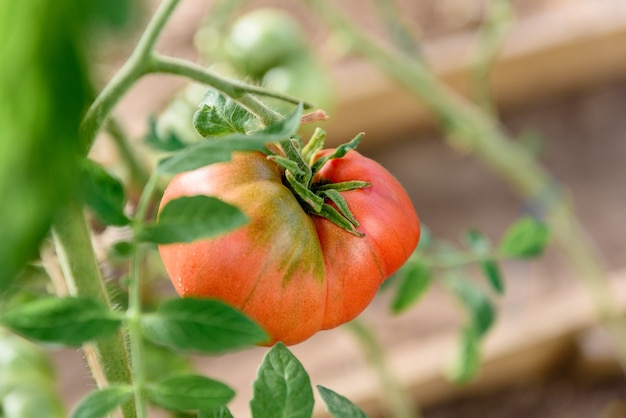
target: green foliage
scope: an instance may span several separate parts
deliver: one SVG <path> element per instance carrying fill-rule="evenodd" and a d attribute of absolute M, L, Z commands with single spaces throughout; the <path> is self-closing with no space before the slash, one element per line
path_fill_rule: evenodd
<path fill-rule="evenodd" d="M 220 136 L 228 134 L 237 133 L 245 134 L 249 129 L 247 128 L 250 123 L 254 119 L 252 114 L 242 106 L 229 98 L 222 93 L 210 88 L 206 93 L 199 105 L 199 109 L 195 113 L 193 117 L 193 123 L 195 128 L 203 137 Z"/>
<path fill-rule="evenodd" d="M 345 397 L 325 387 L 318 385 L 317 389 L 325 403 L 328 411 L 333 418 L 367 418 L 367 415 L 358 407 Z"/>
<path fill-rule="evenodd" d="M 92 299 L 81 297 L 68 297 L 58 298 L 51 297 L 41 299 L 25 304 L 13 307 L 0 315 L 0 321 L 14 331 L 27 337 L 41 342 L 58 343 L 73 346 L 78 346 L 87 341 L 111 335 L 117 330 L 121 323 L 121 317 Z"/>
<path fill-rule="evenodd" d="M 0 243 L 0 291 L 7 288 L 25 263 L 36 255 L 39 243 L 47 232 L 56 212 L 71 195 L 78 174 L 77 157 L 82 150 L 79 135 L 80 120 L 90 92 L 80 44 L 84 28 L 84 11 L 70 2 L 59 3 L 51 0 L 34 0 L 27 2 L 0 1 L 0 60 L 2 67 L 0 74 L 0 194 L 2 201 L 0 208 L 0 229 L 2 236 Z"/>
<path fill-rule="evenodd" d="M 258 372 L 257 378 L 253 385 L 254 396 L 250 403 L 253 418 L 275 417 L 279 416 L 297 418 L 310 418 L 313 410 L 314 400 L 309 377 L 302 365 L 292 353 L 281 343 L 277 343 L 266 355 Z"/>
<path fill-rule="evenodd" d="M 61 418 L 65 416 L 62 404 L 56 389 L 56 385 L 51 364 L 43 351 L 35 345 L 3 328 L 0 328 L 0 410 L 3 418 Z"/>
<path fill-rule="evenodd" d="M 517 258 L 526 258 L 535 257 L 541 255 L 548 242 L 550 236 L 549 231 L 546 225 L 531 218 L 527 217 L 518 221 L 507 230 L 499 246 L 499 251 L 504 257 Z"/>
<path fill-rule="evenodd" d="M 163 133 L 159 133 L 157 129 L 157 122 L 155 117 L 151 117 L 148 122 L 148 133 L 144 139 L 146 143 L 155 150 L 171 152 L 183 149 L 187 144 L 180 139 L 178 135 L 172 132 Z"/>
<path fill-rule="evenodd" d="M 170 300 L 161 305 L 155 313 L 145 315 L 142 320 L 144 335 L 151 341 L 157 344 L 181 350 L 208 353 L 218 353 L 260 343 L 268 339 L 267 334 L 257 325 L 240 312 L 219 301 L 204 299 L 183 298 Z"/>
<path fill-rule="evenodd" d="M 230 387 L 221 382 L 199 375 L 182 375 L 167 378 L 153 385 L 149 386 L 148 395 L 149 399 L 156 404 L 164 408 L 175 411 L 202 410 L 210 410 L 224 406 L 234 397 L 235 393 Z"/>
<path fill-rule="evenodd" d="M 70 418 L 100 418 L 106 416 L 119 406 L 131 399 L 133 395 L 133 387 L 129 385 L 112 385 L 102 389 L 92 391 L 81 401 L 73 412 Z"/>
<path fill-rule="evenodd" d="M 416 304 L 427 292 L 432 281 L 432 274 L 429 266 L 418 260 L 414 262 L 409 262 L 403 270 L 399 273 L 400 281 L 391 306 L 391 309 L 394 314 L 400 314 Z"/>
<path fill-rule="evenodd" d="M 301 104 L 289 115 L 280 121 L 261 130 L 255 131 L 247 135 L 239 133 L 230 134 L 217 139 L 212 139 L 188 146 L 162 161 L 158 167 L 159 172 L 166 174 L 174 174 L 199 168 L 214 163 L 229 161 L 233 151 L 265 151 L 267 144 L 278 142 L 295 134 L 299 126 L 302 109 Z"/>
<path fill-rule="evenodd" d="M 86 204 L 92 209 L 100 221 L 107 225 L 113 225 L 120 226 L 127 225 L 130 221 L 124 213 L 124 206 L 126 201 L 124 187 L 120 181 L 112 176 L 101 166 L 95 162 L 89 159 L 84 159 L 81 165 L 80 180 L 80 188 L 81 196 Z"/>
<path fill-rule="evenodd" d="M 479 231 L 475 229 L 470 229 L 466 235 L 466 240 L 473 251 L 481 257 L 479 263 L 482 271 L 492 288 L 499 294 L 504 294 L 504 283 L 498 266 L 494 259 L 489 256 L 492 251 L 491 244 L 487 238 Z"/>
<path fill-rule="evenodd" d="M 246 224 L 248 220 L 244 213 L 236 207 L 213 197 L 201 195 L 195 196 L 185 196 L 172 200 L 165 205 L 160 213 L 158 222 L 144 225 L 140 231 L 137 238 L 142 241 L 146 241 L 161 244 L 167 244 L 181 242 L 190 242 L 200 239 L 216 236 Z"/>
<path fill-rule="evenodd" d="M 483 292 L 481 288 L 476 285 L 471 281 L 466 279 L 451 277 L 446 283 L 455 296 L 460 300 L 470 317 L 470 325 L 476 332 L 479 337 L 484 335 L 494 322 L 495 318 L 495 310 L 488 296 Z"/>
<path fill-rule="evenodd" d="M 461 384 L 466 383 L 475 377 L 480 367 L 480 362 L 481 358 L 480 347 L 481 338 L 478 334 L 476 329 L 471 325 L 463 327 L 460 333 L 460 338 L 457 355 L 448 372 L 448 378 L 454 382 Z"/>

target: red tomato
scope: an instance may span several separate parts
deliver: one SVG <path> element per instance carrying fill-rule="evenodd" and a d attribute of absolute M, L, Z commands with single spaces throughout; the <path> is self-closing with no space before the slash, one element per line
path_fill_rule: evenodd
<path fill-rule="evenodd" d="M 159 247 L 163 262 L 178 293 L 182 296 L 217 298 L 240 309 L 264 327 L 271 337 L 268 345 L 280 340 L 287 345 L 301 342 L 321 330 L 333 328 L 354 318 L 367 307 L 381 284 L 404 263 L 416 247 L 420 233 L 419 221 L 410 199 L 398 181 L 382 166 L 354 151 L 350 151 L 342 158 L 329 160 L 313 181 L 338 182 L 360 180 L 371 183 L 370 187 L 342 192 L 352 213 L 360 224 L 358 231 L 364 233 L 364 238 L 353 235 L 324 218 L 305 212 L 289 189 L 282 184 L 280 167 L 260 153 L 235 153 L 231 162 L 215 164 L 177 175 L 166 188 L 161 206 L 175 198 L 202 194 L 216 196 L 239 207 L 249 218 L 250 222 L 241 228 L 216 238 L 187 243 L 163 245 Z M 332 150 L 324 150 L 317 156 L 328 155 Z"/>

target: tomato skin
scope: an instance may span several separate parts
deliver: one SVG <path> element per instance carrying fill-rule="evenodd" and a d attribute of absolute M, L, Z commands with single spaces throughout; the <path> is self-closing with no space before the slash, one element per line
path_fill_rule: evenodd
<path fill-rule="evenodd" d="M 163 262 L 178 293 L 182 296 L 218 298 L 240 309 L 264 327 L 271 337 L 269 344 L 280 341 L 288 345 L 301 342 L 320 330 L 333 328 L 354 318 L 370 303 L 381 283 L 403 264 L 416 247 L 420 232 L 419 221 L 408 195 L 391 174 L 377 163 L 351 150 L 344 158 L 331 160 L 323 167 L 314 180 L 335 182 L 361 180 L 371 182 L 371 187 L 342 192 L 352 213 L 360 223 L 359 231 L 365 233 L 364 238 L 353 235 L 324 218 L 306 213 L 288 188 L 283 185 L 278 167 L 261 153 L 235 153 L 231 162 L 215 164 L 177 175 L 166 188 L 161 205 L 177 197 L 201 194 L 216 196 L 239 207 L 251 219 L 247 225 L 217 238 L 201 240 L 191 243 L 161 245 L 159 249 Z M 332 152 L 324 149 L 317 157 Z"/>

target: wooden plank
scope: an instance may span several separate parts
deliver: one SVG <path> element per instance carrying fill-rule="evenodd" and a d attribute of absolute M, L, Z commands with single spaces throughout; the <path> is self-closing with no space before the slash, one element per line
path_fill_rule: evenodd
<path fill-rule="evenodd" d="M 626 0 L 587 0 L 568 7 L 567 3 L 548 12 L 516 22 L 512 28 L 500 58 L 494 68 L 492 81 L 497 102 L 505 109 L 626 77 Z M 326 127 L 330 138 L 338 142 L 352 137 L 356 132 L 366 131 L 368 141 L 385 141 L 395 134 L 432 126 L 432 115 L 409 93 L 389 80 L 368 63 L 357 61 L 334 69 L 334 76 L 338 85 L 339 103 Z M 468 60 L 474 44 L 475 34 L 466 33 L 423 44 L 426 57 L 433 71 L 456 90 L 462 92 L 467 91 Z"/>

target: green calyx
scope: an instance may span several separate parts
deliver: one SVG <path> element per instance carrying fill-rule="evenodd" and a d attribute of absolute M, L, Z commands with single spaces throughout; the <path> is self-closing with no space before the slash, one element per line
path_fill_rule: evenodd
<path fill-rule="evenodd" d="M 331 154 L 315 160 L 316 155 L 323 148 L 326 134 L 322 129 L 317 128 L 308 142 L 304 147 L 299 137 L 295 137 L 280 143 L 284 155 L 275 154 L 267 156 L 284 170 L 283 178 L 284 183 L 296 197 L 305 211 L 325 218 L 354 235 L 361 237 L 365 235 L 357 231 L 359 224 L 351 212 L 345 199 L 340 192 L 369 187 L 370 183 L 358 180 L 336 183 L 318 183 L 312 182 L 315 176 L 329 160 L 344 157 L 348 151 L 355 149 L 363 137 L 362 133 L 358 135 L 348 143 L 340 145 Z"/>

